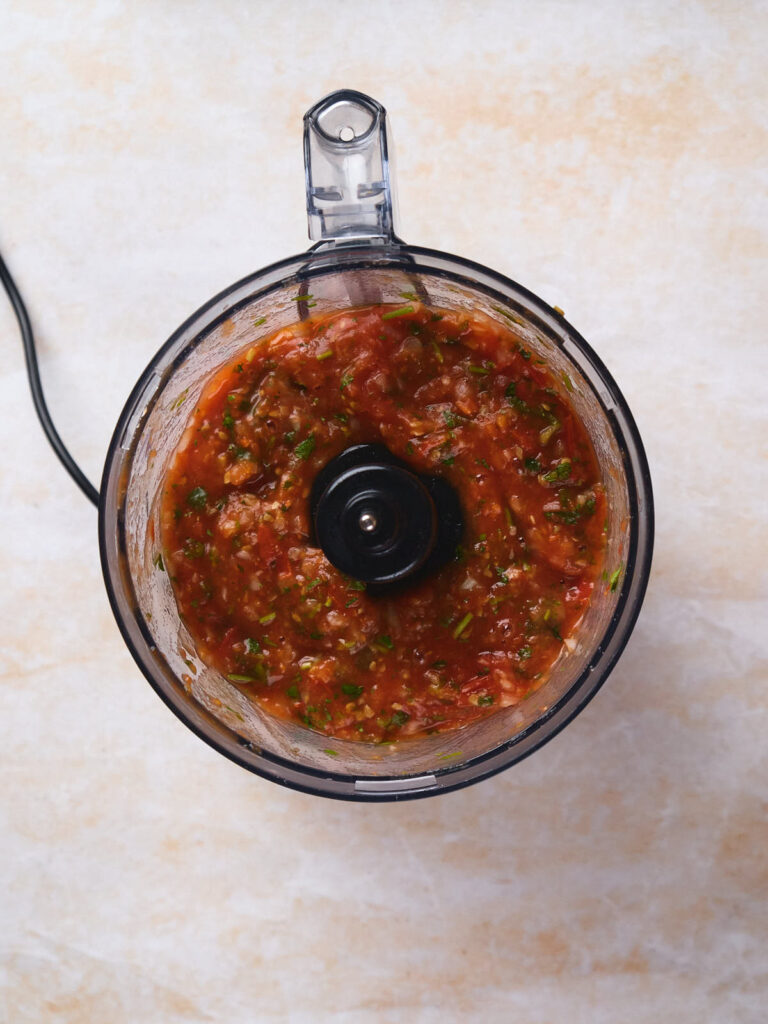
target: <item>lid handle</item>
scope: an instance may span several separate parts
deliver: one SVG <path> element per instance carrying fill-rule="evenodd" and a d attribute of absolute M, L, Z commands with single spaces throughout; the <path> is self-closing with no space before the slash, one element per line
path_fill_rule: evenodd
<path fill-rule="evenodd" d="M 368 96 L 352 90 L 340 90 L 327 96 L 312 107 L 304 116 L 304 156 L 309 236 L 314 241 L 331 244 L 356 240 L 391 242 L 398 241 L 394 233 L 393 198 L 390 176 L 386 113 L 383 106 Z"/>

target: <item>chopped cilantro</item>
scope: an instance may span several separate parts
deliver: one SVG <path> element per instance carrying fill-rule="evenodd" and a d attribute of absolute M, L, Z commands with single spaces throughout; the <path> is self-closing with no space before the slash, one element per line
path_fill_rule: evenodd
<path fill-rule="evenodd" d="M 541 472 L 541 464 L 537 457 L 525 458 L 524 462 L 525 468 L 529 471 L 537 474 Z"/>
<path fill-rule="evenodd" d="M 302 460 L 307 460 L 315 448 L 315 437 L 313 432 L 308 437 L 297 445 L 294 450 L 297 457 Z"/>
<path fill-rule="evenodd" d="M 347 683 L 341 685 L 342 692 L 348 696 L 356 698 L 362 695 L 364 688 L 358 685 Z"/>
<path fill-rule="evenodd" d="M 394 649 L 394 643 L 389 635 L 384 634 L 377 636 L 375 642 L 378 646 L 387 650 L 391 650 Z"/>
<path fill-rule="evenodd" d="M 343 375 L 340 382 L 339 389 L 341 391 L 345 390 L 354 380 L 354 375 L 349 373 Z"/>
<path fill-rule="evenodd" d="M 518 652 L 518 658 L 521 660 L 526 660 L 531 657 L 533 652 L 531 647 L 527 645 L 520 648 Z"/>
<path fill-rule="evenodd" d="M 571 460 L 567 459 L 561 459 L 556 467 L 544 475 L 543 479 L 548 482 L 561 481 L 567 479 L 571 474 Z"/>
<path fill-rule="evenodd" d="M 298 685 L 294 684 L 287 688 L 286 693 L 288 697 L 294 700 L 300 700 L 300 695 Z"/>
<path fill-rule="evenodd" d="M 516 409 L 521 412 L 526 413 L 530 411 L 530 409 L 527 403 L 517 395 L 517 383 L 513 381 L 510 382 L 505 390 L 505 394 L 510 404 Z"/>
<path fill-rule="evenodd" d="M 260 643 L 256 640 L 251 638 L 246 638 L 245 643 L 246 651 L 250 654 L 257 654 L 261 652 L 261 647 Z"/>
<path fill-rule="evenodd" d="M 478 706 L 491 706 L 494 702 L 494 696 L 489 694 L 481 695 L 478 699 Z"/>
<path fill-rule="evenodd" d="M 346 589 L 356 591 L 363 591 L 366 589 L 366 585 L 364 582 L 357 580 L 350 580 Z"/>
<path fill-rule="evenodd" d="M 410 717 L 408 713 L 402 710 L 395 710 L 393 713 L 389 723 L 389 727 L 400 727 L 408 721 Z"/>
<path fill-rule="evenodd" d="M 197 486 L 188 494 L 187 501 L 190 506 L 198 510 L 201 510 L 205 508 L 207 500 L 207 493 L 204 488 Z"/>

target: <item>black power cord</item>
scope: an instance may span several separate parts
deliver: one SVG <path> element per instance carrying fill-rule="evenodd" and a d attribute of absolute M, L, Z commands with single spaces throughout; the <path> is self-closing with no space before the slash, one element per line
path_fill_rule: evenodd
<path fill-rule="evenodd" d="M 99 505 L 99 491 L 88 479 L 77 464 L 64 444 L 53 423 L 44 397 L 37 359 L 36 345 L 29 317 L 24 303 L 13 279 L 0 253 L 0 279 L 15 313 L 20 328 L 33 404 L 45 434 L 59 460 L 86 497 L 95 505 Z"/>

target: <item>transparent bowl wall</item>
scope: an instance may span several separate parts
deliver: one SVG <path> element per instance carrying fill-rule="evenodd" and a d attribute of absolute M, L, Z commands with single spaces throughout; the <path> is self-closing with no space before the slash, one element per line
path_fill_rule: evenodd
<path fill-rule="evenodd" d="M 476 781 L 520 759 L 559 730 L 599 687 L 620 654 L 638 613 L 648 575 L 652 543 L 652 502 L 647 466 L 636 428 L 620 392 L 597 356 L 559 315 L 518 285 L 480 266 L 428 250 L 400 246 L 356 249 L 283 261 L 233 286 L 190 318 L 159 352 L 132 393 L 116 429 L 105 466 L 100 514 L 100 545 L 108 591 L 120 628 L 137 662 L 162 698 L 190 728 L 220 751 L 255 772 L 298 789 L 329 796 L 376 800 L 428 795 Z M 573 642 L 567 642 L 547 681 L 521 703 L 460 730 L 390 746 L 340 741 L 266 714 L 198 656 L 192 637 L 180 620 L 168 577 L 153 564 L 160 545 L 160 498 L 165 472 L 201 391 L 214 372 L 250 343 L 309 314 L 297 296 L 312 293 L 312 314 L 375 302 L 404 303 L 402 292 L 416 292 L 429 306 L 482 312 L 510 329 L 525 346 L 547 361 L 559 381 L 567 374 L 574 387 L 567 395 L 588 428 L 602 470 L 608 506 L 606 568 L 625 567 L 616 590 L 601 581 Z"/>

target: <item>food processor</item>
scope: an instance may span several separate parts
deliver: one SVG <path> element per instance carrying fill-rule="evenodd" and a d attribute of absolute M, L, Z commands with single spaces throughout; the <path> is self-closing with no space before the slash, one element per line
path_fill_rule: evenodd
<path fill-rule="evenodd" d="M 175 331 L 146 368 L 123 409 L 109 447 L 99 495 L 99 541 L 104 578 L 117 623 L 137 664 L 166 705 L 197 735 L 233 761 L 267 779 L 311 794 L 366 801 L 401 800 L 451 791 L 494 774 L 522 759 L 562 729 L 597 691 L 615 665 L 637 619 L 649 575 L 653 540 L 653 509 L 650 476 L 640 437 L 624 398 L 604 364 L 560 312 L 499 273 L 453 255 L 406 244 L 396 235 L 386 112 L 378 102 L 356 91 L 340 90 L 317 102 L 304 117 L 304 149 L 309 236 L 315 243 L 306 253 L 279 261 L 239 281 L 206 303 Z M 544 683 L 520 702 L 455 731 L 381 744 L 335 740 L 296 723 L 268 715 L 219 672 L 205 664 L 179 615 L 170 580 L 161 569 L 160 503 L 165 475 L 199 396 L 212 375 L 246 347 L 295 322 L 328 312 L 380 303 L 401 306 L 410 300 L 438 309 L 485 315 L 508 329 L 512 338 L 546 363 L 589 433 L 606 492 L 605 571 L 579 627 L 565 645 Z M 353 506 L 360 486 L 374 469 L 383 509 L 390 498 L 412 501 L 408 468 L 383 452 L 348 452 L 313 490 L 314 543 L 336 564 L 344 564 L 344 540 L 344 508 Z M 437 479 L 419 482 L 431 513 L 429 549 L 414 540 L 396 571 L 400 589 L 419 579 L 433 550 L 449 550 L 461 530 L 461 510 Z M 372 528 L 368 511 L 353 523 L 362 532 Z M 332 512 L 318 519 L 315 506 L 330 502 Z M 386 582 L 391 567 L 371 569 Z"/>

